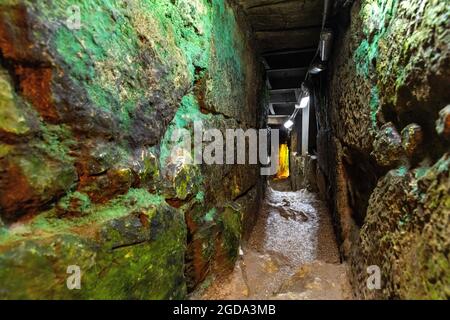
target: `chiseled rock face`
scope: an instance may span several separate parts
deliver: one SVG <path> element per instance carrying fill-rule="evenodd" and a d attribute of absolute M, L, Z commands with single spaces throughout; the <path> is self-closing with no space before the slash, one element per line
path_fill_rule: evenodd
<path fill-rule="evenodd" d="M 443 137 L 447 140 L 450 140 L 450 105 L 447 105 L 446 107 L 442 109 L 439 113 L 439 118 L 436 122 L 436 129 L 439 135 Z"/>
<path fill-rule="evenodd" d="M 381 269 L 383 286 L 381 291 L 370 291 L 363 284 L 359 288 L 365 298 L 375 298 L 392 297 L 418 299 L 447 299 L 450 295 L 448 279 L 450 266 L 449 262 L 448 249 L 450 245 L 450 200 L 448 194 L 450 188 L 449 169 L 450 160 L 448 152 L 432 167 L 423 172 L 418 170 L 410 172 L 400 169 L 391 171 L 380 180 L 370 199 L 365 223 L 361 231 L 361 238 L 362 256 L 353 258 L 362 260 L 362 265 L 378 265 Z"/>
<path fill-rule="evenodd" d="M 255 217 L 260 192 L 258 167 L 254 166 L 237 169 L 189 165 L 186 160 L 194 155 L 192 150 L 172 154 L 171 137 L 176 129 L 185 129 L 192 134 L 194 121 L 202 121 L 205 127 L 232 128 L 252 128 L 261 124 L 263 76 L 248 29 L 239 12 L 224 0 L 158 0 L 120 1 L 100 0 L 80 2 L 71 0 L 43 1 L 7 0 L 0 3 L 0 49 L 3 63 L 0 69 L 0 268 L 0 298 L 184 298 L 187 287 L 192 290 L 215 265 L 234 261 L 244 226 Z M 82 290 L 69 291 L 65 285 L 67 265 L 79 265 L 83 271 Z M 75 22 L 78 8 L 81 15 L 80 26 Z"/>
<path fill-rule="evenodd" d="M 336 173 L 329 169 L 327 174 L 333 188 L 332 199 L 335 203 L 337 222 L 342 230 L 343 254 L 348 257 L 352 268 L 352 283 L 360 298 L 425 298 L 448 299 L 450 295 L 450 255 L 450 223 L 449 147 L 447 138 L 450 71 L 449 32 L 449 12 L 447 3 L 436 0 L 426 1 L 366 0 L 353 2 L 350 12 L 351 21 L 346 31 L 339 34 L 334 50 L 339 53 L 332 59 L 331 98 L 333 136 L 328 141 L 336 151 L 335 158 L 325 166 L 333 169 L 333 163 L 344 163 L 344 171 Z M 366 283 L 368 276 L 367 267 L 377 265 L 381 268 L 382 284 L 380 290 L 368 290 Z"/>

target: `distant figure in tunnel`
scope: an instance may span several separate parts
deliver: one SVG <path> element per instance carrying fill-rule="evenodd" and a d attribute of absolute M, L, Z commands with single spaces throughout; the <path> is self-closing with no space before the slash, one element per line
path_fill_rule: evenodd
<path fill-rule="evenodd" d="M 276 177 L 276 179 L 285 179 L 289 177 L 289 149 L 287 145 L 288 144 L 282 144 L 281 146 L 280 144 L 279 155 L 279 163 L 277 172 Z"/>

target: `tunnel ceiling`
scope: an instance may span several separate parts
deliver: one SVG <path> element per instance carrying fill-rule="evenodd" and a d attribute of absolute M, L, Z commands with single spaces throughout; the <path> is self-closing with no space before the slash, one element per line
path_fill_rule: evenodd
<path fill-rule="evenodd" d="M 294 0 L 290 1 L 270 0 L 236 0 L 242 7 L 254 31 L 259 49 L 263 56 L 267 72 L 267 84 L 270 90 L 271 115 L 290 115 L 294 108 L 296 99 L 294 89 L 299 87 L 306 73 L 318 45 L 322 19 L 323 7 L 323 0 Z"/>

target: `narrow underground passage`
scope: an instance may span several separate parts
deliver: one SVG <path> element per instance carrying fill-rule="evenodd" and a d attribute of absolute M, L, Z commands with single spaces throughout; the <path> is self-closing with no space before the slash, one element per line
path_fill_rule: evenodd
<path fill-rule="evenodd" d="M 31 1 L 0 2 L 0 299 L 373 299 L 449 299 L 450 228 L 449 185 L 450 144 L 448 4 L 444 1 L 238 0 Z"/>

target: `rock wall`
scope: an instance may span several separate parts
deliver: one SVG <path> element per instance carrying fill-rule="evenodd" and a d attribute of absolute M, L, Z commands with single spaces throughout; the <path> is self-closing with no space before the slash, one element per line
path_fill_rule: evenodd
<path fill-rule="evenodd" d="M 0 298 L 42 298 L 165 299 L 182 298 L 212 271 L 221 272 L 233 265 L 242 235 L 254 220 L 262 190 L 258 166 L 219 166 L 187 165 L 192 153 L 173 153 L 171 138 L 175 129 L 184 128 L 192 132 L 194 121 L 202 121 L 205 128 L 261 128 L 264 110 L 262 73 L 248 28 L 234 5 L 222 0 L 144 0 L 42 1 L 6 0 L 0 2 Z M 67 269 L 71 264 L 81 267 L 81 290 L 67 290 Z M 81 19 L 77 26 L 77 12 Z"/>
<path fill-rule="evenodd" d="M 320 169 L 325 175 L 330 189 L 328 195 L 341 241 L 341 251 L 352 267 L 352 282 L 359 298 L 421 298 L 448 299 L 450 295 L 450 179 L 449 175 L 450 155 L 449 151 L 450 127 L 450 50 L 450 8 L 448 2 L 436 0 L 365 0 L 353 2 L 348 8 L 342 5 L 330 73 L 328 91 L 319 117 L 322 128 L 318 135 Z M 365 282 L 369 276 L 367 269 L 371 264 L 381 268 L 381 290 L 369 290 Z M 346 10 L 350 19 L 344 19 Z"/>

